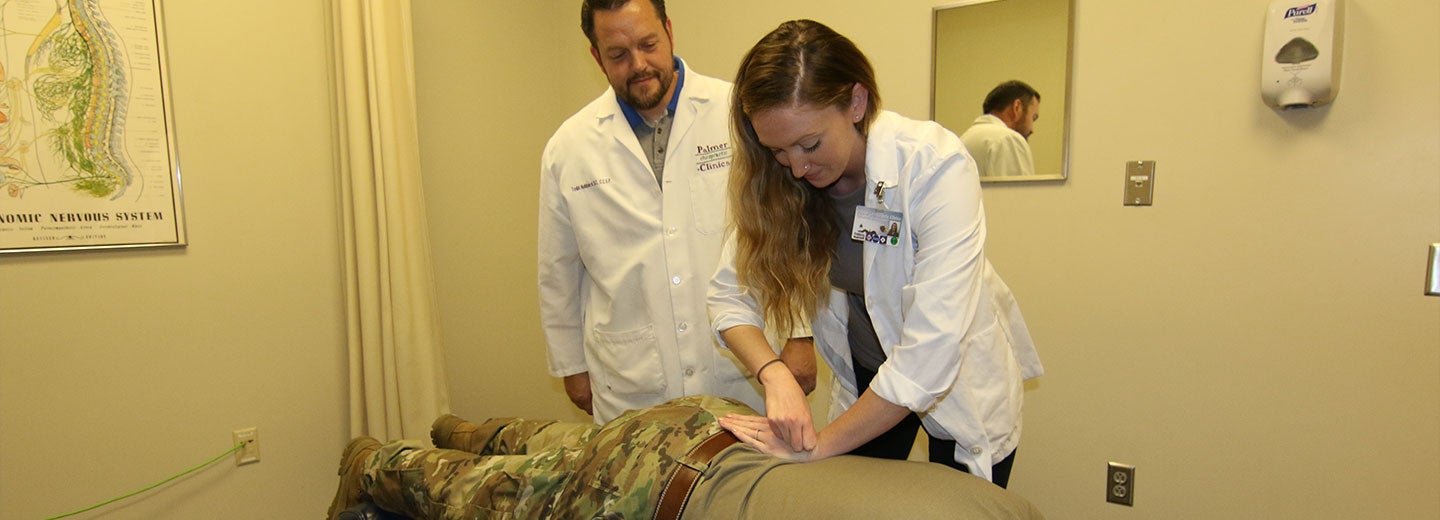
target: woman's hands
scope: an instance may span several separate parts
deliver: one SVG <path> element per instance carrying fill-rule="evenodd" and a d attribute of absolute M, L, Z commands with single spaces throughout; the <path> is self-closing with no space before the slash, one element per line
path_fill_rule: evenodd
<path fill-rule="evenodd" d="M 765 387 L 766 415 L 768 429 L 792 452 L 813 451 L 816 446 L 816 434 L 809 404 L 802 389 L 790 370 L 778 369 L 784 367 L 772 367 L 768 370 L 762 370 L 757 376 Z"/>
<path fill-rule="evenodd" d="M 755 416 L 729 415 L 718 418 L 719 425 L 737 436 L 741 441 L 763 453 L 797 462 L 808 462 L 846 453 L 887 431 L 911 412 L 907 408 L 890 403 L 877 395 L 871 390 L 867 390 L 854 405 L 842 414 L 823 431 L 813 437 L 814 441 L 808 448 L 797 450 L 783 437 L 788 434 L 777 426 L 773 415 L 769 418 Z M 767 388 L 767 398 L 772 393 Z M 776 373 L 786 373 L 778 369 Z"/>
<path fill-rule="evenodd" d="M 777 357 L 760 328 L 750 325 L 739 325 L 722 331 L 720 335 L 725 343 L 755 376 L 764 387 L 767 424 L 762 428 L 751 428 L 756 431 L 764 429 L 765 434 L 751 432 L 748 438 L 761 440 L 759 444 L 746 442 L 759 449 L 765 449 L 768 440 L 778 440 L 785 450 L 792 453 L 814 450 L 818 442 L 805 391 L 797 381 L 795 374 L 785 364 L 785 356 Z M 809 341 L 792 341 L 786 346 L 795 354 L 808 354 L 813 359 L 813 347 Z M 740 438 L 745 439 L 742 433 L 727 427 Z"/>
<path fill-rule="evenodd" d="M 764 417 L 731 414 L 718 418 L 718 423 L 724 428 L 737 436 L 741 441 L 763 453 L 773 456 L 797 462 L 806 462 L 813 459 L 815 451 L 793 451 L 789 446 L 770 426 L 770 420 Z"/>

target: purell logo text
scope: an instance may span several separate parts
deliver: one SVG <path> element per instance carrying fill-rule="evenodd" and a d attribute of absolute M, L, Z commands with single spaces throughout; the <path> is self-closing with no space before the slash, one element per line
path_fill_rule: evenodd
<path fill-rule="evenodd" d="M 1288 8 L 1284 18 L 1287 19 L 1293 17 L 1306 16 L 1314 14 L 1317 4 L 1309 4 L 1311 5 Z"/>

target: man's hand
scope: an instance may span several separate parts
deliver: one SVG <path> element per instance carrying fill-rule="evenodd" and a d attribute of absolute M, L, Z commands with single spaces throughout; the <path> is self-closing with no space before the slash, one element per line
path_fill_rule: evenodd
<path fill-rule="evenodd" d="M 587 371 L 563 377 L 565 390 L 570 400 L 579 408 L 588 414 L 593 416 L 592 401 L 592 392 L 590 382 L 590 378 Z"/>
<path fill-rule="evenodd" d="M 780 354 L 782 361 L 790 370 L 805 395 L 809 395 L 815 389 L 817 382 L 817 364 L 813 338 L 807 337 L 803 338 L 792 338 L 787 341 Z"/>

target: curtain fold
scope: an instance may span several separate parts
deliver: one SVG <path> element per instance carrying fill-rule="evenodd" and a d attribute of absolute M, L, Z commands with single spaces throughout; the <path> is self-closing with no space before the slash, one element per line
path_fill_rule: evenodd
<path fill-rule="evenodd" d="M 334 75 L 344 249 L 351 434 L 373 436 L 382 439 L 427 439 L 431 421 L 449 409 L 420 168 L 414 87 L 412 31 L 409 0 L 331 0 Z"/>

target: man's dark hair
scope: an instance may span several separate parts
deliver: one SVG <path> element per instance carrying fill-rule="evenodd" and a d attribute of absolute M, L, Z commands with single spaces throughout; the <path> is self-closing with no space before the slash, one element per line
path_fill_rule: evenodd
<path fill-rule="evenodd" d="M 1023 82 L 1016 80 L 1012 80 L 1000 84 L 989 92 L 983 102 L 982 109 L 986 115 L 1010 105 L 1016 100 L 1022 100 L 1023 104 L 1028 105 L 1031 101 L 1040 99 L 1040 95 L 1034 88 Z"/>
<path fill-rule="evenodd" d="M 632 0 L 582 0 L 581 25 L 583 32 L 591 43 L 592 49 L 597 47 L 597 38 L 595 34 L 594 14 L 596 10 L 607 11 L 617 10 L 627 5 Z M 662 25 L 668 21 L 664 0 L 649 0 L 655 10 Z"/>

